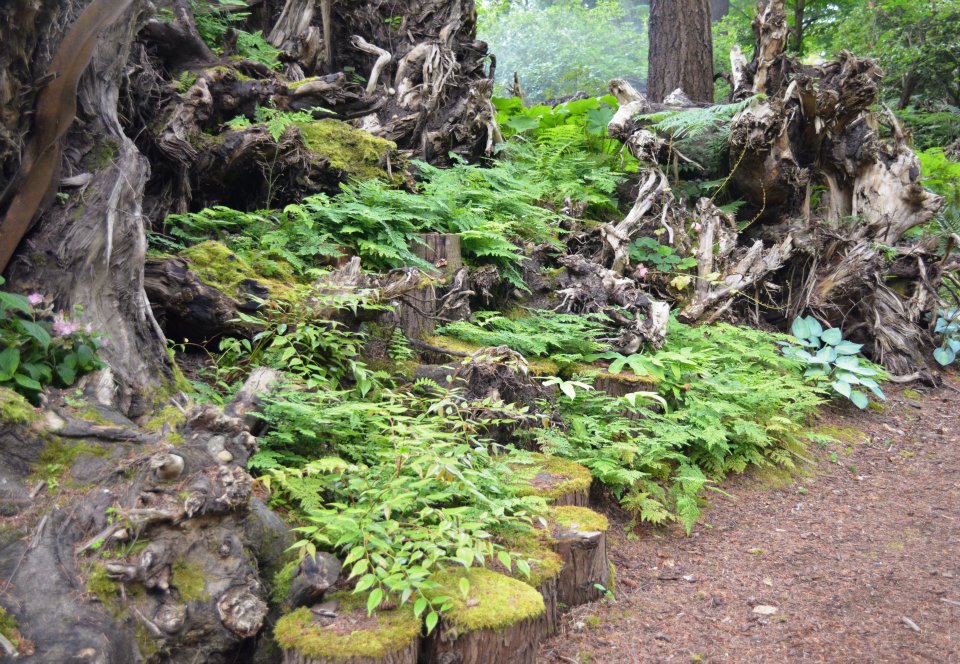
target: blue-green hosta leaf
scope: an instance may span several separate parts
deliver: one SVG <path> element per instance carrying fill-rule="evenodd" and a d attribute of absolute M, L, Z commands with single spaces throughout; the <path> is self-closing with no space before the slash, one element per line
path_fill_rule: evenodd
<path fill-rule="evenodd" d="M 947 366 L 953 363 L 956 359 L 956 352 L 949 348 L 941 348 L 936 349 L 933 354 L 935 360 L 942 366 Z"/>
<path fill-rule="evenodd" d="M 866 394 L 860 391 L 853 391 L 850 396 L 850 400 L 860 409 L 865 409 L 869 402 L 868 398 Z"/>
<path fill-rule="evenodd" d="M 875 370 L 866 366 L 863 366 L 858 358 L 849 356 L 840 356 L 835 363 L 836 367 L 865 376 L 875 376 L 878 372 Z"/>
<path fill-rule="evenodd" d="M 852 391 L 850 383 L 842 380 L 837 380 L 832 383 L 832 387 L 836 392 L 849 399 L 851 396 Z"/>
<path fill-rule="evenodd" d="M 825 346 L 818 351 L 815 357 L 816 360 L 823 363 L 832 363 L 836 361 L 838 357 L 836 350 L 831 346 Z"/>
<path fill-rule="evenodd" d="M 835 346 L 835 350 L 841 355 L 856 355 L 862 350 L 863 345 L 844 340 Z"/>
<path fill-rule="evenodd" d="M 806 321 L 809 331 L 809 335 L 811 339 L 817 339 L 821 338 L 824 331 L 820 322 L 812 316 L 807 316 Z"/>
<path fill-rule="evenodd" d="M 808 340 L 810 336 L 810 327 L 805 318 L 797 318 L 792 322 L 791 331 L 792 335 L 799 340 Z"/>
<path fill-rule="evenodd" d="M 841 329 L 836 328 L 831 328 L 824 331 L 821 336 L 823 342 L 831 346 L 835 346 L 843 342 Z"/>

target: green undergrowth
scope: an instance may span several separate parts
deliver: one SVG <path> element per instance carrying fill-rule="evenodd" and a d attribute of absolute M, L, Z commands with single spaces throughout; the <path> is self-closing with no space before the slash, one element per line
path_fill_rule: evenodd
<path fill-rule="evenodd" d="M 631 357 L 622 369 L 634 367 L 644 375 L 653 374 L 657 380 L 657 393 L 642 392 L 621 399 L 592 389 L 577 389 L 572 397 L 565 393 L 559 395 L 554 406 L 564 422 L 562 426 L 528 431 L 531 443 L 551 454 L 566 457 L 586 466 L 639 520 L 658 524 L 678 519 L 689 531 L 699 517 L 703 493 L 728 472 L 741 472 L 751 465 L 795 467 L 803 458 L 806 419 L 823 400 L 818 389 L 804 382 L 799 364 L 784 357 L 775 344 L 779 336 L 723 324 L 695 329 L 672 321 L 666 346 Z"/>
<path fill-rule="evenodd" d="M 340 661 L 345 659 L 364 658 L 371 660 L 381 660 L 408 647 L 421 633 L 421 623 L 409 611 L 398 609 L 377 612 L 374 617 L 375 625 L 355 630 L 348 628 L 338 629 L 335 621 L 331 627 L 316 624 L 314 615 L 307 606 L 282 616 L 277 622 L 274 631 L 275 639 L 282 649 L 295 651 L 304 657 Z M 366 614 L 366 597 L 337 592 L 329 598 L 338 601 L 338 611 L 342 614 L 359 613 Z"/>

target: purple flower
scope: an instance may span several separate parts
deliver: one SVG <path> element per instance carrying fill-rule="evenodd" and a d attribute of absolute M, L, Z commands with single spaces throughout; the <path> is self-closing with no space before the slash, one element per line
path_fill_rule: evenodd
<path fill-rule="evenodd" d="M 79 324 L 68 320 L 64 316 L 62 312 L 55 314 L 52 326 L 53 334 L 58 337 L 66 337 L 75 333 L 79 329 Z"/>
<path fill-rule="evenodd" d="M 40 305 L 43 301 L 44 297 L 40 294 L 35 292 L 28 295 L 27 299 L 29 304 L 34 307 Z"/>
<path fill-rule="evenodd" d="M 647 267 L 643 264 L 639 264 L 635 271 L 635 277 L 638 279 L 644 279 L 647 275 L 649 271 Z"/>

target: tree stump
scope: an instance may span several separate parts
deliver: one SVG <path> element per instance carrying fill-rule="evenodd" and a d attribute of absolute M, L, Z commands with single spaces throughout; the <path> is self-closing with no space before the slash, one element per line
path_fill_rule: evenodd
<path fill-rule="evenodd" d="M 435 287 L 431 284 L 415 290 L 404 295 L 402 299 L 397 300 L 396 306 L 399 319 L 399 326 L 408 339 L 422 339 L 433 335 L 436 328 L 437 300 Z"/>
<path fill-rule="evenodd" d="M 532 528 L 528 531 L 506 534 L 500 534 L 496 537 L 511 553 L 526 561 L 530 568 L 530 575 L 526 576 L 514 565 L 509 572 L 510 576 L 529 585 L 537 590 L 543 598 L 545 609 L 544 617 L 547 637 L 557 633 L 559 620 L 558 582 L 563 566 L 563 561 L 553 549 L 553 540 L 542 530 Z M 505 572 L 504 568 L 497 561 L 491 565 L 497 572 Z"/>
<path fill-rule="evenodd" d="M 535 453 L 529 455 L 534 462 L 530 464 L 511 464 L 517 475 L 518 482 L 521 486 L 518 495 L 534 495 L 539 496 L 556 506 L 575 506 L 586 507 L 589 503 L 588 493 L 593 479 L 589 470 L 580 464 L 558 457 Z"/>
<path fill-rule="evenodd" d="M 444 278 L 454 275 L 463 265 L 461 250 L 461 240 L 458 234 L 425 233 L 418 235 L 419 239 L 410 243 L 410 250 L 416 256 L 431 264 Z"/>
<path fill-rule="evenodd" d="M 419 655 L 421 625 L 409 605 L 386 611 L 377 611 L 371 616 L 366 613 L 366 594 L 337 593 L 328 601 L 309 608 L 303 607 L 285 615 L 277 621 L 274 634 L 277 642 L 283 650 L 283 664 L 416 664 Z"/>
<path fill-rule="evenodd" d="M 432 595 L 452 597 L 453 607 L 440 620 L 436 628 L 424 641 L 423 662 L 456 662 L 460 664 L 535 664 L 540 641 L 546 636 L 547 624 L 544 599 L 536 590 L 525 583 L 486 569 L 473 568 L 469 570 L 441 573 L 435 577 L 441 586 L 430 591 Z M 468 599 L 464 600 L 458 583 L 465 577 L 470 584 Z"/>
<path fill-rule="evenodd" d="M 572 506 L 561 506 L 550 509 L 549 518 L 551 531 L 555 544 L 555 550 L 563 562 L 563 567 L 557 579 L 557 598 L 560 604 L 570 607 L 576 606 L 600 599 L 605 593 L 597 585 L 610 589 L 611 569 L 607 554 L 606 533 L 609 526 L 606 516 L 585 508 Z"/>
<path fill-rule="evenodd" d="M 622 397 L 636 392 L 645 391 L 658 392 L 658 381 L 652 376 L 639 376 L 629 373 L 612 374 L 604 370 L 599 370 L 593 373 L 594 380 L 593 385 L 595 389 L 603 391 L 614 397 Z"/>

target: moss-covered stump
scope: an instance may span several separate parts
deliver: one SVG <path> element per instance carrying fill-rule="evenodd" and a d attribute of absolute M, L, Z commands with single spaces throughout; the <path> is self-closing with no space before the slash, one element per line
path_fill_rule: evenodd
<path fill-rule="evenodd" d="M 622 397 L 634 393 L 643 391 L 652 392 L 657 392 L 659 385 L 658 379 L 651 376 L 635 375 L 631 373 L 623 373 L 613 374 L 603 370 L 593 370 L 588 372 L 593 378 L 593 387 L 615 397 Z"/>
<path fill-rule="evenodd" d="M 550 509 L 548 518 L 556 552 L 564 564 L 557 581 L 557 600 L 563 605 L 571 607 L 597 600 L 604 595 L 604 590 L 610 588 L 611 568 L 607 554 L 606 532 L 609 526 L 606 516 L 585 508 L 573 506 L 559 506 Z"/>
<path fill-rule="evenodd" d="M 434 596 L 446 596 L 452 598 L 453 607 L 441 618 L 436 628 L 424 641 L 422 661 L 429 663 L 452 662 L 459 664 L 535 664 L 539 645 L 546 634 L 547 622 L 543 596 L 528 584 L 487 569 L 475 568 L 439 574 L 436 578 L 440 585 L 431 592 Z M 464 577 L 471 583 L 466 600 L 460 590 L 460 581 Z"/>
<path fill-rule="evenodd" d="M 525 575 L 515 566 L 509 571 L 510 576 L 537 589 L 543 598 L 545 608 L 544 619 L 546 623 L 546 635 L 551 636 L 557 632 L 559 619 L 558 581 L 563 567 L 563 562 L 558 553 L 553 550 L 553 541 L 547 533 L 541 530 L 532 529 L 524 532 L 498 535 L 497 539 L 511 552 L 530 566 L 530 576 Z M 504 571 L 497 562 L 496 567 L 497 571 Z"/>
<path fill-rule="evenodd" d="M 440 275 L 448 277 L 456 273 L 463 265 L 461 250 L 461 239 L 459 235 L 453 234 L 429 233 L 421 233 L 410 244 L 409 249 L 413 254 L 434 266 Z"/>
<path fill-rule="evenodd" d="M 283 650 L 283 664 L 416 664 L 419 655 L 421 626 L 420 621 L 415 618 L 409 605 L 368 615 L 366 609 L 366 595 L 341 593 L 331 596 L 329 601 L 311 608 L 302 607 L 278 619 L 274 632 L 276 641 Z"/>
<path fill-rule="evenodd" d="M 578 463 L 558 457 L 539 454 L 531 454 L 532 464 L 512 464 L 520 485 L 519 496 L 532 495 L 541 497 L 556 506 L 568 505 L 586 507 L 589 503 L 589 491 L 592 481 L 592 476 L 589 470 Z"/>

